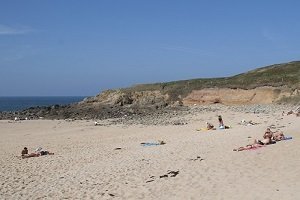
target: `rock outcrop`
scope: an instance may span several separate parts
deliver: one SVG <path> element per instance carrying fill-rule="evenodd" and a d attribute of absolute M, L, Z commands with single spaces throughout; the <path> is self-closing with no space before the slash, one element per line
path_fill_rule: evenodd
<path fill-rule="evenodd" d="M 186 109 L 185 106 L 197 104 L 198 105 L 216 104 L 233 105 L 258 104 L 268 104 L 280 102 L 300 103 L 300 61 L 294 62 L 279 64 L 261 68 L 235 76 L 229 77 L 210 79 L 199 79 L 176 81 L 165 83 L 145 84 L 139 85 L 129 88 L 114 90 L 108 90 L 101 93 L 94 97 L 87 98 L 81 102 L 65 106 L 56 106 L 29 108 L 23 111 L 17 112 L 0 113 L 0 119 L 11 119 L 14 117 L 25 118 L 23 117 L 35 118 L 64 119 L 68 118 L 77 119 L 95 119 L 117 118 L 137 116 L 154 116 L 153 114 L 158 113 L 171 112 L 177 109 Z"/>
<path fill-rule="evenodd" d="M 170 102 L 169 95 L 167 94 L 163 94 L 159 91 L 141 91 L 127 92 L 120 90 L 107 90 L 94 97 L 90 97 L 79 103 L 79 105 L 84 105 L 97 106 L 101 105 L 112 106 L 121 106 L 144 107 L 152 107 L 157 109 L 160 108 L 166 107 Z"/>
<path fill-rule="evenodd" d="M 194 90 L 182 100 L 185 105 L 198 104 L 208 104 L 221 103 L 227 105 L 255 104 L 268 104 L 277 102 L 284 97 L 290 97 L 299 95 L 299 90 L 293 90 L 289 88 L 265 87 L 261 87 L 247 90 L 242 89 L 216 88 L 210 88 L 199 90 Z"/>

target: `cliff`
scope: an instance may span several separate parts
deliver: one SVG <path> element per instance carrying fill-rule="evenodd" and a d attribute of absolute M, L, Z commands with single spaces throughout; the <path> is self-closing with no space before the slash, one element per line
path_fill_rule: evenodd
<path fill-rule="evenodd" d="M 65 106 L 57 106 L 31 108 L 17 113 L 0 113 L 0 119 L 12 119 L 16 116 L 35 119 L 41 117 L 53 119 L 64 119 L 68 118 L 77 119 L 92 119 L 121 118 L 125 116 L 136 116 L 138 117 L 156 114 L 171 113 L 177 109 L 186 109 L 185 105 L 203 105 L 220 103 L 226 105 L 262 104 L 285 103 L 300 104 L 300 61 L 269 66 L 256 69 L 245 73 L 230 77 L 205 79 L 183 80 L 163 83 L 147 84 L 137 85 L 133 87 L 114 90 L 107 90 L 93 97 L 87 98 L 81 102 Z"/>
<path fill-rule="evenodd" d="M 245 73 L 230 77 L 205 79 L 200 79 L 186 80 L 162 83 L 148 84 L 143 84 L 128 88 L 106 91 L 94 97 L 88 99 L 80 103 L 82 105 L 115 105 L 124 106 L 128 105 L 140 107 L 148 106 L 158 108 L 170 105 L 210 104 L 216 103 L 220 103 L 228 105 L 243 104 L 263 104 L 289 102 L 297 103 L 300 99 L 300 61 L 286 63 L 273 65 L 256 69 Z"/>

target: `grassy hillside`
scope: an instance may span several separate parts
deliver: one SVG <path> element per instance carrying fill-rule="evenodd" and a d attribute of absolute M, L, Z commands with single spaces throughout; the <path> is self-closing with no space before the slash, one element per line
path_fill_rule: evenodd
<path fill-rule="evenodd" d="M 176 81 L 163 83 L 147 84 L 138 85 L 133 87 L 124 89 L 124 91 L 136 91 L 155 90 L 159 90 L 170 95 L 173 100 L 177 99 L 180 94 L 183 97 L 190 93 L 192 90 L 196 90 L 206 88 L 231 88 L 252 89 L 257 87 L 266 86 L 275 86 L 273 87 L 285 86 L 293 88 L 300 88 L 300 61 L 293 62 L 273 65 L 256 69 L 248 72 L 230 77 L 219 78 L 215 78 L 197 79 Z"/>

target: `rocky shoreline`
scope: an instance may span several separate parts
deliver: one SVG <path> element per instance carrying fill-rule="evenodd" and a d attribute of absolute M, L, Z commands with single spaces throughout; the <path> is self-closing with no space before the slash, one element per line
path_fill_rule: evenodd
<path fill-rule="evenodd" d="M 288 105 L 270 104 L 242 105 L 228 106 L 220 104 L 186 106 L 180 105 L 176 105 L 161 107 L 160 108 L 148 106 L 143 107 L 133 106 L 121 106 L 115 105 L 113 106 L 103 105 L 96 107 L 84 107 L 79 104 L 73 104 L 64 106 L 56 105 L 45 107 L 34 107 L 17 112 L 0 112 L 0 120 L 15 120 L 13 119 L 24 120 L 48 119 L 57 120 L 95 120 L 93 121 L 109 120 L 110 125 L 120 124 L 133 125 L 131 124 L 152 125 L 185 125 L 188 123 L 186 115 L 194 116 L 199 113 L 203 113 L 214 112 L 219 113 L 225 110 L 229 110 L 240 113 L 254 113 L 258 114 L 261 113 L 268 114 L 276 112 L 280 112 L 293 110 L 293 105 Z"/>

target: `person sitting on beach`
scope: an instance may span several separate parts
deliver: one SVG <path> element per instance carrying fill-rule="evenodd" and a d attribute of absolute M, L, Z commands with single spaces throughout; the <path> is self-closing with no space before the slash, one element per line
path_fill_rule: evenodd
<path fill-rule="evenodd" d="M 282 131 L 278 130 L 274 132 L 271 131 L 270 128 L 267 128 L 266 133 L 265 131 L 264 138 L 272 137 L 271 138 L 271 140 L 274 141 L 280 141 L 285 139 L 285 136 Z"/>
<path fill-rule="evenodd" d="M 277 142 L 274 140 L 274 136 L 272 130 L 271 132 L 270 128 L 267 128 L 267 129 L 264 134 L 263 136 L 263 140 L 256 140 L 253 142 L 259 144 L 264 145 L 273 144 Z"/>
<path fill-rule="evenodd" d="M 283 133 L 281 132 L 276 132 L 273 137 L 274 140 L 276 141 L 280 141 L 285 139 L 285 137 Z"/>
<path fill-rule="evenodd" d="M 22 157 L 23 156 L 28 154 L 28 150 L 27 147 L 24 147 L 24 148 L 21 153 Z"/>
<path fill-rule="evenodd" d="M 206 122 L 207 128 L 207 130 L 215 130 L 214 125 L 210 124 L 212 123 Z"/>
<path fill-rule="evenodd" d="M 276 141 L 280 141 L 285 139 L 286 138 L 282 131 L 278 131 L 280 130 L 273 132 L 273 138 L 272 139 Z"/>
<path fill-rule="evenodd" d="M 263 136 L 264 139 L 269 138 L 273 138 L 273 132 L 269 129 L 271 128 L 267 128 Z"/>

